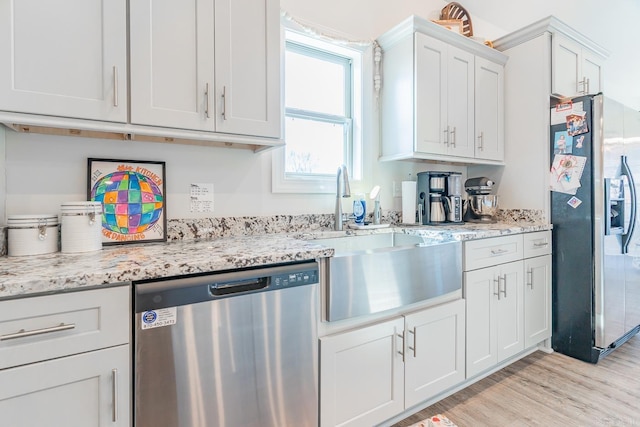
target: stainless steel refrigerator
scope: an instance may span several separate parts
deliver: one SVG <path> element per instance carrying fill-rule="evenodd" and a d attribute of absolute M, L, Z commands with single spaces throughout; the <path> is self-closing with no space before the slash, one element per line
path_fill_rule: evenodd
<path fill-rule="evenodd" d="M 552 347 L 556 351 L 589 362 L 594 363 L 640 331 L 640 248 L 637 199 L 639 192 L 637 185 L 640 178 L 640 113 L 598 94 L 576 98 L 553 106 L 551 110 L 551 160 L 550 177 L 551 199 L 551 221 L 553 225 L 552 305 L 553 315 Z"/>

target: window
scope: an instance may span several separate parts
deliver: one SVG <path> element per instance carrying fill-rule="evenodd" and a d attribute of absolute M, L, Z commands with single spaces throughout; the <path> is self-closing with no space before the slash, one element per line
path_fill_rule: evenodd
<path fill-rule="evenodd" d="M 360 123 L 361 119 L 361 51 L 342 47 L 291 31 L 286 31 L 284 76 L 285 80 L 285 134 L 286 146 L 274 153 L 273 176 L 273 192 L 321 193 L 334 192 L 336 171 L 341 164 L 346 164 L 351 178 L 357 180 L 362 174 Z"/>

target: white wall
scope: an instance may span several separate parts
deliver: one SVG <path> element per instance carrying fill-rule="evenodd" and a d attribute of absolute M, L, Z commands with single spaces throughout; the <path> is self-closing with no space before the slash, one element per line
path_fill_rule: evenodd
<path fill-rule="evenodd" d="M 6 213 L 0 220 L 3 224 L 7 214 L 57 213 L 61 202 L 86 200 L 87 162 L 88 157 L 165 161 L 167 165 L 167 215 L 168 219 L 246 215 L 301 214 L 306 213 L 332 213 L 334 209 L 335 195 L 317 195 L 271 194 L 271 151 L 255 154 L 250 151 L 185 145 L 120 141 L 18 133 L 6 129 L 6 154 L 0 157 L 0 171 L 6 170 L 6 186 L 0 173 L 1 208 L 6 198 Z M 390 2 L 386 0 L 354 0 L 350 1 L 328 0 L 322 2 L 307 0 L 281 0 L 281 8 L 296 19 L 325 33 L 357 40 L 371 40 L 412 14 L 434 19 L 446 2 L 437 0 Z M 368 193 L 374 184 L 381 185 L 381 202 L 383 210 L 400 209 L 400 198 L 392 195 L 392 184 L 424 170 L 453 170 L 466 172 L 465 168 L 424 163 L 404 162 L 381 163 L 377 161 L 379 149 L 377 107 L 369 92 L 369 107 L 373 118 L 366 122 L 365 181 L 352 183 L 352 191 Z M 189 211 L 189 183 L 214 183 L 215 209 L 213 214 L 196 214 Z M 479 21 L 473 21 L 477 33 L 495 31 L 494 27 Z M 344 210 L 350 210 L 350 199 L 344 202 Z M 2 134 L 0 130 L 0 150 L 2 147 Z M 4 169 L 2 161 L 6 157 Z"/>

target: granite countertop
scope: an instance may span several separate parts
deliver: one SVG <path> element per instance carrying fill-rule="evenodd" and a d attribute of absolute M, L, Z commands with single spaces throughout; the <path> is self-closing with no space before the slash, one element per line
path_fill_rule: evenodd
<path fill-rule="evenodd" d="M 547 224 L 523 223 L 467 224 L 444 226 L 399 226 L 367 230 L 347 230 L 343 231 L 317 230 L 309 232 L 302 231 L 285 234 L 271 234 L 220 238 L 212 240 L 198 240 L 103 247 L 100 251 L 76 254 L 64 254 L 59 252 L 45 255 L 18 257 L 3 257 L 0 262 L 0 299 L 13 298 L 42 293 L 50 293 L 125 282 L 264 265 L 317 259 L 332 256 L 335 250 L 312 240 L 329 237 L 397 231 L 424 236 L 425 241 L 438 242 L 484 238 L 504 235 L 546 230 L 552 227 Z"/>

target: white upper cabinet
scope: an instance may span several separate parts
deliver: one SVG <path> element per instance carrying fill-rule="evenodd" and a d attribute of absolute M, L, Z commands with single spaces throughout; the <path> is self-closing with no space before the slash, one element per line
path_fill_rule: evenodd
<path fill-rule="evenodd" d="M 473 147 L 471 139 L 473 124 L 473 86 L 474 58 L 473 54 L 449 45 L 443 41 L 416 32 L 415 37 L 415 84 L 416 90 L 415 103 L 416 133 L 415 150 L 418 152 L 467 156 L 473 156 Z"/>
<path fill-rule="evenodd" d="M 552 95 L 564 97 L 598 93 L 602 90 L 602 67 L 605 60 L 577 41 L 557 32 L 552 34 Z"/>
<path fill-rule="evenodd" d="M 415 37 L 416 48 L 415 55 L 416 72 L 415 81 L 415 111 L 416 133 L 415 150 L 421 152 L 428 152 L 436 154 L 446 154 L 447 148 L 445 142 L 448 136 L 446 131 L 447 119 L 447 46 L 445 42 L 417 33 Z M 394 67 L 394 64 L 384 64 L 386 68 Z"/>
<path fill-rule="evenodd" d="M 127 122 L 127 43 L 126 34 L 127 0 L 102 1 L 98 0 L 65 0 L 53 2 L 38 0 L 7 0 L 0 3 L 0 110 L 14 112 L 119 122 Z"/>
<path fill-rule="evenodd" d="M 275 138 L 281 137 L 282 110 L 281 105 L 279 3 L 273 0 L 139 0 L 131 3 L 131 123 Z"/>
<path fill-rule="evenodd" d="M 466 164 L 502 164 L 503 150 L 503 71 L 507 56 L 483 45 L 421 18 L 412 16 L 377 39 L 383 50 L 381 108 L 382 134 L 382 160 L 399 160 L 410 159 L 444 161 Z M 486 141 L 483 147 L 479 148 L 477 135 L 484 131 Z"/>
<path fill-rule="evenodd" d="M 483 159 L 504 160 L 504 67 L 500 65 L 482 58 L 476 58 L 475 73 L 475 157 Z"/>
<path fill-rule="evenodd" d="M 464 50 L 449 45 L 448 65 L 447 70 L 448 77 L 447 86 L 447 114 L 448 120 L 446 141 L 448 148 L 448 153 L 455 156 L 474 157 L 474 146 L 473 142 L 474 124 L 474 55 Z"/>
<path fill-rule="evenodd" d="M 214 8 L 212 0 L 138 0 L 130 2 L 131 101 L 131 123 L 138 124 L 213 131 L 215 124 L 212 100 L 214 87 Z"/>
<path fill-rule="evenodd" d="M 244 134 L 277 138 L 281 137 L 283 111 L 281 96 L 281 65 L 279 2 L 275 0 L 215 0 L 215 93 L 216 131 L 225 133 Z"/>

